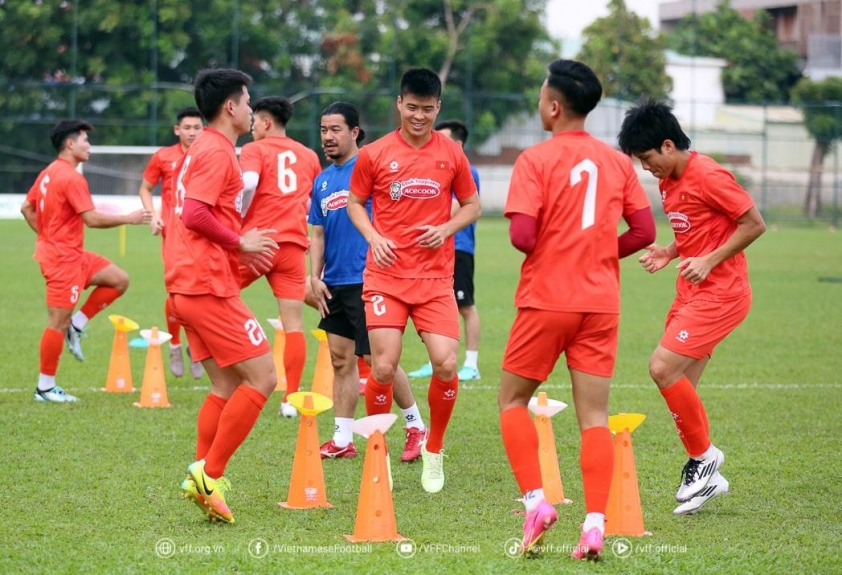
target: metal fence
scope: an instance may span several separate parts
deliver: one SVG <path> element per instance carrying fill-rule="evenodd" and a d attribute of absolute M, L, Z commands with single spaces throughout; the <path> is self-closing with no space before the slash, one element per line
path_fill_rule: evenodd
<path fill-rule="evenodd" d="M 193 104 L 190 85 L 125 86 L 85 85 L 46 82 L 1 87 L 18 98 L 16 107 L 4 105 L 0 114 L 0 193 L 25 193 L 41 169 L 55 157 L 48 138 L 49 128 L 60 118 L 67 117 L 71 102 L 77 116 L 90 120 L 97 129 L 90 137 L 95 145 L 147 147 L 94 155 L 85 168 L 94 193 L 136 194 L 141 173 L 154 147 L 173 144 L 172 125 L 177 108 Z M 769 221 L 805 221 L 812 219 L 837 226 L 840 215 L 840 152 L 837 144 L 832 144 L 820 167 L 820 206 L 814 218 L 806 218 L 804 209 L 815 145 L 805 125 L 801 108 L 764 105 L 718 105 L 706 115 L 707 121 L 693 125 L 679 112 L 693 107 L 694 102 L 676 102 L 676 110 L 697 151 L 713 156 L 731 169 L 753 197 Z M 439 118 L 459 118 L 465 120 L 471 131 L 467 154 L 480 172 L 485 213 L 502 212 L 515 158 L 523 149 L 546 138 L 536 111 L 537 97 L 486 93 L 445 93 Z M 369 142 L 397 126 L 394 91 L 386 90 L 364 93 L 327 89 L 287 95 L 277 86 L 253 86 L 252 99 L 271 94 L 284 94 L 295 103 L 295 114 L 287 129 L 290 136 L 319 151 L 319 111 L 335 100 L 352 101 L 361 111 L 361 121 Z M 606 98 L 589 117 L 587 127 L 592 134 L 614 145 L 628 103 Z M 819 106 L 835 124 L 835 142 L 842 133 L 842 104 L 826 103 Z M 641 171 L 641 180 L 657 207 L 657 181 L 650 175 Z M 122 104 L 131 100 L 134 108 Z"/>

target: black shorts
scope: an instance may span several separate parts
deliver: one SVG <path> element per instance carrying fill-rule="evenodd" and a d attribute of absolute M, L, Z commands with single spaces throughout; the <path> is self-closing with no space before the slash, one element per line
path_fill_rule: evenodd
<path fill-rule="evenodd" d="M 455 257 L 454 280 L 454 291 L 458 307 L 474 306 L 474 255 L 467 252 L 455 251 Z"/>
<path fill-rule="evenodd" d="M 370 345 L 368 337 L 362 291 L 363 284 L 357 284 L 338 286 L 327 286 L 333 298 L 328 300 L 329 315 L 321 320 L 318 327 L 328 333 L 340 336 L 355 341 L 355 355 L 360 356 L 370 354 Z"/>

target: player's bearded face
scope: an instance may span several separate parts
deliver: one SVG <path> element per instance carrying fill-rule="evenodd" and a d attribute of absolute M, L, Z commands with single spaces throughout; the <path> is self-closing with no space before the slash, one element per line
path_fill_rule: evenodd
<path fill-rule="evenodd" d="M 436 118 L 440 109 L 440 102 L 435 96 L 421 97 L 411 94 L 398 97 L 398 108 L 401 115 L 401 121 L 402 129 L 414 136 L 423 136 L 431 132 Z"/>
<path fill-rule="evenodd" d="M 353 134 L 345 122 L 344 116 L 340 114 L 333 114 L 331 115 L 323 116 L 320 125 L 322 147 L 326 157 L 334 160 L 345 157 L 350 152 L 353 141 Z"/>

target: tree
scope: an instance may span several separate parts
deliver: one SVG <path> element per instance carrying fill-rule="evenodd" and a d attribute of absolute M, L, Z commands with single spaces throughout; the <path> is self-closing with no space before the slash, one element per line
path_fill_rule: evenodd
<path fill-rule="evenodd" d="M 234 65 L 254 77 L 253 96 L 283 95 L 297 100 L 292 133 L 300 137 L 305 129 L 311 146 L 317 146 L 315 123 L 319 109 L 342 96 L 360 106 L 364 119 L 377 125 L 371 136 L 394 128 L 394 99 L 400 74 L 409 66 L 426 66 L 439 72 L 446 86 L 444 115 L 473 115 L 469 99 L 486 98 L 475 117 L 469 118 L 478 136 L 499 126 L 510 115 L 531 105 L 548 63 L 557 52 L 542 23 L 546 0 L 409 0 L 401 3 L 378 0 L 257 0 L 233 3 L 229 0 L 21 0 L 0 3 L 0 140 L 7 150 L 34 152 L 23 171 L 36 173 L 53 154 L 45 133 L 57 119 L 73 115 L 91 120 L 98 127 L 92 139 L 96 144 L 151 145 L 172 142 L 171 121 L 179 107 L 193 103 L 191 84 L 199 69 Z M 23 157 L 4 151 L 13 159 L 9 166 Z"/>
<path fill-rule="evenodd" d="M 590 66 L 601 80 L 605 95 L 628 100 L 636 100 L 642 97 L 665 98 L 671 90 L 672 80 L 666 73 L 666 60 L 663 41 L 656 35 L 649 21 L 628 10 L 624 0 L 610 0 L 609 5 L 609 15 L 596 20 L 583 31 L 586 39 L 577 58 Z"/>
<path fill-rule="evenodd" d="M 817 217 L 821 210 L 821 184 L 824 160 L 835 142 L 842 138 L 842 78 L 828 78 L 822 81 L 813 81 L 804 77 L 792 91 L 792 100 L 803 109 L 806 128 L 815 141 L 815 146 L 811 161 L 810 176 L 804 204 L 804 214 L 811 219 Z"/>
<path fill-rule="evenodd" d="M 790 90 L 801 76 L 795 52 L 781 49 L 773 32 L 769 27 L 770 15 L 764 10 L 758 10 L 752 19 L 746 19 L 730 6 L 729 0 L 723 0 L 714 11 L 702 14 L 691 14 L 681 19 L 675 29 L 667 34 L 667 45 L 681 54 L 693 56 L 709 56 L 727 60 L 728 66 L 722 70 L 722 80 L 727 102 L 788 102 Z"/>

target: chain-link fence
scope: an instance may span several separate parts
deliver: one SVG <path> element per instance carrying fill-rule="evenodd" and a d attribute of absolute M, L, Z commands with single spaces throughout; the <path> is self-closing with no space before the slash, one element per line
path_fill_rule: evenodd
<path fill-rule="evenodd" d="M 77 116 L 91 121 L 97 129 L 90 137 L 97 149 L 84 168 L 94 194 L 136 194 L 144 165 L 155 148 L 175 142 L 172 127 L 177 109 L 194 103 L 190 85 L 125 86 L 81 85 L 57 82 L 44 82 L 2 87 L 15 95 L 17 114 L 0 109 L 0 193 L 25 193 L 40 170 L 56 156 L 47 136 L 52 125 L 74 108 Z M 837 226 L 840 214 L 840 153 L 838 143 L 842 130 L 842 104 L 829 102 L 816 106 L 830 127 L 825 145 L 818 146 L 806 127 L 803 108 L 762 105 L 719 105 L 703 126 L 680 117 L 696 151 L 713 156 L 733 171 L 770 221 L 823 221 Z M 462 118 L 469 126 L 468 156 L 480 172 L 485 213 L 502 212 L 514 159 L 523 149 L 546 138 L 537 113 L 537 97 L 487 93 L 445 94 L 439 119 Z M 361 121 L 368 143 L 394 128 L 399 122 L 395 106 L 396 93 L 390 90 L 356 93 L 332 88 L 285 95 L 295 104 L 295 114 L 287 129 L 290 136 L 319 151 L 319 113 L 334 100 L 353 102 L 361 111 Z M 628 103 L 606 98 L 590 116 L 586 127 L 592 134 L 614 145 Z M 657 180 L 641 170 L 641 180 L 657 207 Z M 270 86 L 252 86 L 252 101 L 262 96 L 283 94 L 282 89 Z M 676 102 L 676 110 L 687 109 L 693 102 Z"/>

